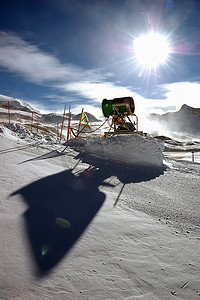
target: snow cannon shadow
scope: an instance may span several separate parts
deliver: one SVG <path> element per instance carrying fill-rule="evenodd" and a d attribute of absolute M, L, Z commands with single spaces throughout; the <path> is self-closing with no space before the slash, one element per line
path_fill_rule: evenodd
<path fill-rule="evenodd" d="M 80 160 L 81 158 L 82 162 L 89 164 L 97 169 L 99 169 L 99 181 L 102 182 L 107 178 L 111 177 L 112 176 L 116 176 L 123 184 L 134 183 L 151 180 L 161 175 L 165 172 L 167 168 L 165 165 L 161 166 L 145 165 L 134 165 L 122 164 L 122 162 L 116 162 L 111 160 L 107 160 L 100 158 L 92 156 L 86 153 L 80 153 L 75 157 Z"/>
<path fill-rule="evenodd" d="M 28 210 L 24 213 L 27 225 L 27 232 L 37 265 L 37 274 L 40 276 L 47 274 L 64 256 L 78 239 L 95 216 L 105 200 L 105 194 L 98 190 L 99 182 L 96 177 L 94 167 L 75 176 L 72 169 L 53 175 L 43 178 L 32 183 L 13 193 L 12 195 L 21 194 L 24 200 L 29 206 Z"/>
<path fill-rule="evenodd" d="M 134 165 L 126 165 L 119 162 L 116 162 L 99 158 L 89 155 L 86 153 L 80 153 L 75 157 L 82 160 L 82 162 L 89 164 L 99 170 L 99 184 L 103 185 L 103 181 L 108 178 L 112 176 L 116 176 L 122 184 L 122 186 L 113 206 L 116 206 L 122 193 L 125 184 L 131 183 L 135 183 L 145 181 L 149 181 L 163 174 L 167 167 L 165 165 L 161 166 Z"/>

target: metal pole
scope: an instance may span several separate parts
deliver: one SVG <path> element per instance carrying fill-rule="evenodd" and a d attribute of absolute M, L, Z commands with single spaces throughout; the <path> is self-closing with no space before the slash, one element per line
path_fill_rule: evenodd
<path fill-rule="evenodd" d="M 67 142 L 69 139 L 70 129 L 71 115 L 71 111 L 70 110 L 71 106 L 69 106 L 69 114 L 68 125 L 67 138 Z"/>
<path fill-rule="evenodd" d="M 138 118 L 135 114 L 136 118 L 136 131 L 138 131 Z"/>
<path fill-rule="evenodd" d="M 83 112 L 84 109 L 82 107 L 82 111 L 80 116 L 78 129 L 78 133 L 79 135 L 80 125 Z"/>

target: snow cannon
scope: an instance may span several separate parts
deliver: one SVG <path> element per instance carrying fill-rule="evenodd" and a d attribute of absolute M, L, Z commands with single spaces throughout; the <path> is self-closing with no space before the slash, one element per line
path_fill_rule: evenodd
<path fill-rule="evenodd" d="M 134 112 L 135 112 L 135 106 L 133 98 L 129 96 L 130 97 L 113 98 L 115 99 L 111 100 L 103 99 L 102 103 L 102 107 L 103 115 L 107 118 L 112 117 L 112 121 L 110 125 L 109 131 L 104 133 L 104 137 L 119 134 L 125 134 L 136 133 L 141 134 L 143 133 L 138 131 L 138 119 Z M 133 121 L 132 117 L 136 118 Z M 114 131 L 110 130 L 114 128 Z"/>
<path fill-rule="evenodd" d="M 135 110 L 135 106 L 134 101 L 132 97 L 123 97 L 119 98 L 115 98 L 112 100 L 103 99 L 102 104 L 102 110 L 105 117 L 107 117 L 115 115 L 117 113 L 123 114 L 124 116 L 133 115 L 133 114 Z"/>

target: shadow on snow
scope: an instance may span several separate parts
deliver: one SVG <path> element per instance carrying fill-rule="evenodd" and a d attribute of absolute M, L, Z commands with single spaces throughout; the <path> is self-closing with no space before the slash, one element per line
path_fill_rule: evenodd
<path fill-rule="evenodd" d="M 81 161 L 90 165 L 88 169 L 75 174 L 74 169 L 70 169 L 38 180 L 28 185 L 13 193 L 12 195 L 21 194 L 23 198 L 29 207 L 25 214 L 28 234 L 40 275 L 45 274 L 49 271 L 59 262 L 81 235 L 97 213 L 104 202 L 105 198 L 105 194 L 99 191 L 99 186 L 106 185 L 113 186 L 103 181 L 111 176 L 116 176 L 123 184 L 122 188 L 114 204 L 116 205 L 122 192 L 124 185 L 128 183 L 133 183 L 150 180 L 164 173 L 165 168 L 157 168 L 136 166 L 132 167 L 114 163 L 100 159 L 82 153 L 75 156 L 78 161 L 77 165 Z"/>

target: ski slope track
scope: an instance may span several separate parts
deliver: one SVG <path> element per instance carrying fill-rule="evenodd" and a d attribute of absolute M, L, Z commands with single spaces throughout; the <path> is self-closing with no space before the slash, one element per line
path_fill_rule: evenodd
<path fill-rule="evenodd" d="M 199 277 L 200 273 L 200 203 L 199 199 L 200 189 L 200 163 L 187 160 L 173 156 L 174 152 L 165 153 L 163 143 L 151 137 L 143 137 L 136 135 L 107 138 L 76 139 L 62 145 L 53 137 L 34 134 L 22 126 L 14 125 L 7 126 L 1 125 L 0 130 L 0 260 L 0 299 L 61 300 L 101 300 L 114 299 L 167 300 L 176 299 L 180 300 L 199 299 L 200 295 Z"/>

